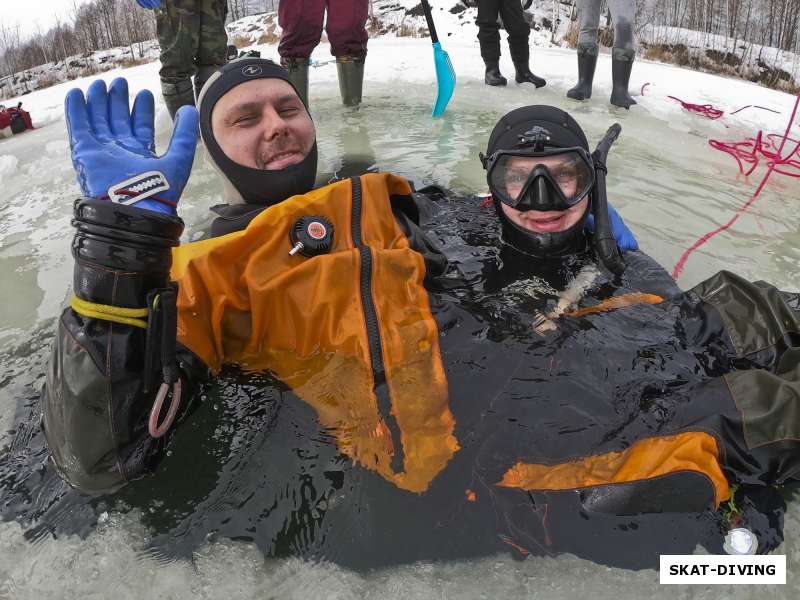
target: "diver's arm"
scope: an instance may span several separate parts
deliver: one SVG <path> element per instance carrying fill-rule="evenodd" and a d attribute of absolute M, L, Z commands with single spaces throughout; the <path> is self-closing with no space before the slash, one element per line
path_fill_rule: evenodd
<path fill-rule="evenodd" d="M 140 92 L 131 112 L 128 108 L 128 88 L 124 80 L 116 80 L 108 92 L 103 81 L 94 82 L 87 91 L 88 103 L 80 90 L 70 90 L 65 103 L 73 162 L 85 198 L 76 202 L 73 223 L 77 231 L 71 248 L 74 258 L 74 296 L 61 316 L 43 394 L 43 426 L 54 461 L 63 477 L 72 485 L 86 491 L 110 490 L 145 472 L 162 443 L 156 438 L 165 431 L 163 418 L 147 423 L 158 390 L 169 391 L 164 404 L 171 407 L 180 385 L 185 408 L 196 372 L 188 352 L 180 366 L 175 344 L 176 292 L 170 283 L 171 249 L 177 245 L 184 225 L 174 212 L 190 171 L 196 143 L 197 117 L 193 108 L 180 112 L 169 150 L 162 157 L 155 156 L 153 138 L 153 98 L 149 92 Z"/>
<path fill-rule="evenodd" d="M 407 195 L 394 195 L 390 198 L 395 219 L 408 240 L 411 247 L 424 257 L 426 268 L 426 282 L 430 283 L 432 279 L 442 275 L 447 271 L 448 260 L 442 251 L 423 230 L 420 223 L 422 217 L 433 212 L 432 199 L 424 192 L 429 191 L 434 195 L 442 191 L 432 187 Z"/>
<path fill-rule="evenodd" d="M 91 199 L 76 202 L 73 222 L 77 230 L 72 244 L 74 260 L 74 298 L 61 315 L 43 393 L 43 428 L 58 472 L 73 486 L 85 491 L 107 491 L 143 474 L 150 467 L 164 445 L 163 439 L 151 436 L 148 420 L 157 394 L 164 380 L 164 369 L 173 369 L 182 387 L 178 418 L 186 411 L 195 383 L 206 373 L 201 363 L 186 351 L 175 349 L 175 332 L 158 326 L 175 318 L 175 295 L 169 280 L 172 246 L 176 244 L 184 224 L 176 217 Z M 159 420 L 162 426 L 168 407 L 175 398 L 174 393 L 167 396 Z"/>
<path fill-rule="evenodd" d="M 609 219 L 609 223 L 611 227 L 611 232 L 616 242 L 619 249 L 623 254 L 632 250 L 638 250 L 638 242 L 634 234 L 628 227 L 621 216 L 610 203 L 607 203 Z M 587 217 L 585 227 L 590 234 L 596 234 L 595 216 L 591 211 Z"/>
<path fill-rule="evenodd" d="M 630 250 L 625 255 L 626 268 L 623 276 L 627 289 L 645 293 L 654 294 L 666 299 L 680 294 L 681 290 L 667 270 L 649 255 L 639 250 Z"/>

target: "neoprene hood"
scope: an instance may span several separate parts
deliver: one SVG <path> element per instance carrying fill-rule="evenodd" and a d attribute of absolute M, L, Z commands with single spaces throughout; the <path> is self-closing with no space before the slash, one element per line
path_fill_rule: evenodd
<path fill-rule="evenodd" d="M 231 204 L 244 203 L 268 206 L 282 201 L 294 195 L 308 193 L 314 186 L 317 168 L 317 148 L 316 139 L 309 153 L 301 162 L 279 170 L 262 170 L 244 166 L 231 160 L 221 149 L 212 130 L 211 119 L 214 107 L 221 97 L 237 85 L 255 79 L 271 78 L 286 81 L 297 92 L 286 70 L 269 60 L 258 58 L 245 58 L 231 61 L 210 77 L 203 88 L 198 99 L 200 132 L 212 164 L 224 177 L 227 199 Z"/>

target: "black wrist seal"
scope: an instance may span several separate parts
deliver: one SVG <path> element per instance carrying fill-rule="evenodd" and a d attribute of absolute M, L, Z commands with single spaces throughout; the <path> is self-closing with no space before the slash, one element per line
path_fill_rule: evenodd
<path fill-rule="evenodd" d="M 172 262 L 171 253 L 173 247 L 177 246 L 184 227 L 183 222 L 179 217 L 96 199 L 80 199 L 75 202 L 72 224 L 77 229 L 72 245 L 72 254 L 76 261 L 74 275 L 74 292 L 81 300 L 127 308 L 145 307 L 148 291 L 167 287 Z"/>

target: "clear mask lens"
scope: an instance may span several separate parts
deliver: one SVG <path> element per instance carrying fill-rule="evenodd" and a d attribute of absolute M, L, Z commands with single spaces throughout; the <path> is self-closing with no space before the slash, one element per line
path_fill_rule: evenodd
<path fill-rule="evenodd" d="M 593 172 L 585 157 L 579 152 L 573 150 L 561 153 L 539 156 L 527 156 L 523 154 L 501 154 L 490 169 L 489 182 L 493 193 L 499 195 L 501 201 L 512 206 L 516 205 L 527 190 L 531 182 L 538 176 L 546 176 L 559 191 L 566 203 L 570 205 L 578 203 L 591 188 L 594 178 Z"/>

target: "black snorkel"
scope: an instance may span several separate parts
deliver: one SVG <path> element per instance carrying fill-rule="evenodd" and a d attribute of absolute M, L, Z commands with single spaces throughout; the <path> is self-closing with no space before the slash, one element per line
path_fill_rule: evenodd
<path fill-rule="evenodd" d="M 595 221 L 594 246 L 599 260 L 615 275 L 621 275 L 624 271 L 626 266 L 613 235 L 609 217 L 606 189 L 606 176 L 607 172 L 606 161 L 609 150 L 621 131 L 621 126 L 615 122 L 608 130 L 592 154 L 594 162 L 596 182 L 593 195 L 592 208 Z"/>

